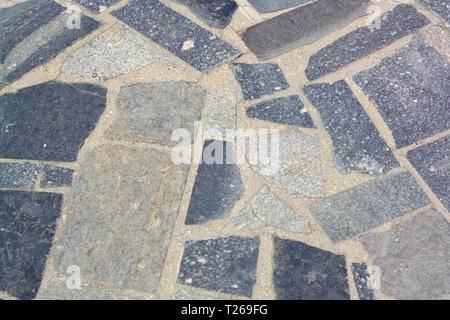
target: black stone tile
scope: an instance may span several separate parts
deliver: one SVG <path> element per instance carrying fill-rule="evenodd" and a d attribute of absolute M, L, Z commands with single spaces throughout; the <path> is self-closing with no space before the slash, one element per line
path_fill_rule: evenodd
<path fill-rule="evenodd" d="M 254 64 L 234 63 L 235 76 L 241 86 L 244 100 L 250 100 L 257 99 L 265 95 L 270 95 L 276 92 L 287 89 L 289 86 L 281 70 L 277 64 L 266 63 L 264 64 Z"/>
<path fill-rule="evenodd" d="M 425 138 L 435 135 L 450 128 L 450 66 L 442 56 L 430 45 L 426 42 L 422 36 L 418 34 L 410 43 L 399 50 L 393 55 L 382 60 L 380 64 L 371 69 L 363 71 L 354 76 L 355 81 L 374 104 L 392 132 L 397 148 L 405 147 Z"/>
<path fill-rule="evenodd" d="M 448 24 L 450 24 L 450 1 L 446 0 L 417 0 L 420 4 L 429 9 L 433 11 L 437 14 Z"/>
<path fill-rule="evenodd" d="M 259 237 L 251 238 L 232 236 L 231 237 L 206 240 L 189 241 L 185 243 L 183 255 L 179 271 L 177 282 L 183 284 L 214 291 L 243 296 L 251 297 L 253 288 L 256 281 L 256 268 L 258 256 L 259 242 Z"/>
<path fill-rule="evenodd" d="M 324 83 L 305 86 L 303 90 L 307 97 L 320 114 L 324 126 L 331 138 L 333 143 L 333 164 L 339 172 L 345 174 L 355 170 L 364 174 L 377 175 L 384 173 L 398 166 L 398 162 L 359 102 L 345 81 L 341 80 L 333 84 Z"/>
<path fill-rule="evenodd" d="M 220 38 L 173 10 L 156 0 L 133 0 L 122 8 L 117 10 L 112 13 L 115 17 L 134 28 L 155 42 L 192 66 L 200 71 L 206 71 L 218 65 L 233 60 L 242 53 Z"/>
<path fill-rule="evenodd" d="M 202 20 L 210 26 L 223 29 L 230 23 L 232 17 L 238 6 L 235 1 L 231 0 L 175 0 L 178 2 L 190 8 L 190 9 L 198 18 Z"/>
<path fill-rule="evenodd" d="M 282 239 L 275 237 L 274 240 L 275 251 L 273 259 L 274 263 L 273 282 L 277 299 L 282 300 L 350 300 L 347 277 L 346 262 L 344 255 L 338 255 L 295 241 Z"/>
<path fill-rule="evenodd" d="M 315 126 L 310 115 L 297 95 L 293 95 L 291 96 L 278 98 L 262 102 L 252 106 L 247 109 L 246 113 L 248 117 L 284 124 L 310 128 L 315 128 Z"/>
<path fill-rule="evenodd" d="M 102 7 L 107 8 L 121 1 L 122 0 L 73 0 L 74 2 L 79 4 L 90 11 L 95 13 L 99 13 Z"/>
<path fill-rule="evenodd" d="M 299 5 L 307 3 L 313 1 L 311 0 L 279 0 L 275 1 L 271 0 L 248 0 L 257 10 L 258 12 L 262 13 L 266 13 L 275 11 L 290 8 Z"/>
<path fill-rule="evenodd" d="M 48 193 L 13 191 L 0 191 L 0 289 L 15 297 L 22 299 L 31 299 L 35 297 L 39 288 L 48 253 L 50 249 L 62 203 L 62 195 L 58 194 Z"/>
<path fill-rule="evenodd" d="M 42 171 L 40 182 L 40 187 L 43 188 L 52 187 L 71 186 L 72 180 L 73 170 L 68 168 L 59 167 L 50 165 L 45 165 Z"/>
<path fill-rule="evenodd" d="M 40 170 L 41 166 L 37 164 L 27 163 L 14 163 L 0 162 L 0 188 L 13 188 L 29 190 L 33 190 Z"/>
<path fill-rule="evenodd" d="M 287 12 L 248 28 L 241 36 L 249 49 L 260 59 L 264 60 L 273 58 L 298 47 L 307 45 L 314 42 L 328 34 L 345 26 L 355 19 L 366 14 L 367 10 L 371 3 L 369 0 L 318 0 Z"/>
<path fill-rule="evenodd" d="M 391 11 L 384 14 L 380 17 L 380 29 L 375 28 L 372 30 L 367 26 L 358 29 L 340 38 L 317 52 L 310 57 L 308 66 L 305 72 L 309 80 L 315 80 L 322 76 L 335 71 L 388 45 L 401 38 L 414 32 L 427 25 L 429 21 L 425 16 L 417 12 L 415 8 L 409 5 L 399 5 Z"/>
<path fill-rule="evenodd" d="M 436 141 L 412 150 L 407 153 L 407 158 L 446 208 L 450 211 L 450 136 L 446 136 Z"/>
<path fill-rule="evenodd" d="M 227 216 L 232 209 L 235 203 L 242 197 L 244 190 L 240 175 L 240 171 L 237 165 L 233 163 L 233 146 L 231 142 L 227 142 L 214 140 L 209 140 L 204 142 L 202 160 L 198 167 L 197 174 L 194 184 L 185 223 L 186 225 L 200 224 Z"/>
<path fill-rule="evenodd" d="M 7 158 L 56 161 L 76 161 L 78 151 L 87 137 L 94 128 L 106 105 L 106 89 L 97 85 L 80 83 L 63 83 L 51 81 L 30 87 L 24 88 L 14 93 L 10 93 L 0 96 L 0 129 L 2 133 L 2 142 L 0 146 L 0 158 Z"/>
<path fill-rule="evenodd" d="M 362 263 L 352 263 L 351 267 L 355 284 L 358 294 L 360 300 L 375 300 L 373 289 L 371 287 L 370 283 L 370 278 L 368 270 L 366 264 Z"/>
<path fill-rule="evenodd" d="M 47 61 L 80 38 L 82 38 L 100 26 L 99 22 L 81 14 L 80 29 L 70 29 L 66 27 L 61 31 L 57 26 L 49 26 L 58 19 L 63 20 L 63 12 L 67 9 L 50 0 L 31 0 L 0 10 L 0 63 L 5 65 L 0 70 L 0 89 L 23 76 L 27 72 L 39 65 Z M 26 43 L 33 44 L 23 48 L 15 49 L 22 43 Z M 46 27 L 45 34 L 36 34 L 40 29 Z M 19 49 L 19 53 L 14 51 Z"/>

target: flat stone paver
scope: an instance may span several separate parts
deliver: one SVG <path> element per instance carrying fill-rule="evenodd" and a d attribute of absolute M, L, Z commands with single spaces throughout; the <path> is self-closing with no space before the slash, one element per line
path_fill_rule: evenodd
<path fill-rule="evenodd" d="M 276 11 L 293 7 L 310 2 L 312 1 L 310 0 L 279 0 L 275 1 L 271 0 L 248 0 L 258 11 L 258 12 L 262 13 L 266 13 Z"/>
<path fill-rule="evenodd" d="M 309 246 L 301 242 L 274 237 L 274 255 L 273 260 L 274 264 L 273 279 L 274 287 L 277 299 L 284 300 L 349 300 L 350 298 L 347 278 L 347 274 L 345 256 L 333 254 L 333 253 Z"/>
<path fill-rule="evenodd" d="M 398 163 L 388 146 L 385 142 L 360 103 L 355 96 L 350 88 L 345 81 L 342 80 L 332 84 L 326 83 L 309 85 L 304 87 L 303 91 L 314 107 L 318 110 L 325 128 L 333 142 L 333 166 L 341 173 L 346 174 L 352 171 L 357 171 L 364 174 L 375 175 L 380 175 L 398 166 Z"/>
<path fill-rule="evenodd" d="M 450 65 L 440 54 L 419 35 L 415 37 L 409 44 L 399 50 L 392 56 L 383 59 L 381 63 L 375 67 L 356 74 L 353 78 L 376 107 L 392 132 L 397 148 L 402 148 L 450 128 L 450 87 L 448 79 L 450 72 Z"/>
<path fill-rule="evenodd" d="M 256 281 L 256 267 L 258 255 L 259 241 L 259 237 L 252 238 L 231 236 L 233 237 L 204 240 L 195 240 L 186 242 L 179 270 L 177 282 L 182 284 L 215 291 L 237 295 L 251 297 L 254 285 Z"/>
<path fill-rule="evenodd" d="M 178 2 L 188 7 L 198 18 L 202 20 L 210 26 L 222 29 L 226 27 L 230 22 L 234 13 L 238 6 L 236 2 L 232 0 L 175 0 Z"/>
<path fill-rule="evenodd" d="M 20 189 L 29 190 L 33 190 L 41 167 L 40 165 L 31 163 L 16 163 L 0 162 L 0 188 Z"/>
<path fill-rule="evenodd" d="M 66 168 L 50 165 L 45 165 L 42 169 L 40 181 L 40 188 L 51 188 L 56 187 L 71 186 L 72 182 L 73 169 Z"/>
<path fill-rule="evenodd" d="M 450 24 L 450 3 L 446 0 L 417 0 L 417 2 L 421 4 L 423 6 L 430 9 L 436 13 L 438 15 L 448 24 Z"/>
<path fill-rule="evenodd" d="M 351 266 L 353 277 L 358 294 L 360 300 L 375 300 L 374 294 L 368 270 L 367 265 L 363 263 L 352 263 Z"/>
<path fill-rule="evenodd" d="M 79 4 L 83 7 L 94 13 L 99 13 L 103 11 L 113 5 L 120 2 L 122 0 L 74 0 L 74 2 Z"/>
<path fill-rule="evenodd" d="M 212 92 L 205 111 L 204 114 L 203 127 L 205 131 L 210 130 L 214 130 L 215 132 L 210 132 L 214 135 L 216 131 L 220 132 L 221 137 L 226 137 L 227 131 L 234 130 L 236 127 L 236 110 L 237 104 L 235 92 L 230 92 L 230 90 L 223 90 L 219 89 Z"/>
<path fill-rule="evenodd" d="M 450 293 L 450 263 L 448 258 L 450 254 L 450 225 L 435 209 L 426 212 L 422 212 L 405 222 L 394 226 L 391 230 L 380 233 L 370 233 L 360 237 L 362 243 L 374 260 L 374 264 L 380 267 L 381 274 L 381 291 L 389 296 L 400 299 L 417 300 L 439 299 Z"/>
<path fill-rule="evenodd" d="M 336 242 L 347 239 L 376 227 L 382 224 L 393 220 L 429 204 L 430 201 L 412 176 L 408 171 L 400 171 L 387 176 L 371 181 L 335 195 L 315 203 L 310 206 L 310 210 L 324 230 L 333 242 Z"/>
<path fill-rule="evenodd" d="M 172 300 L 222 300 L 220 297 L 211 295 L 201 294 L 192 290 L 184 289 L 178 289 L 171 297 Z"/>

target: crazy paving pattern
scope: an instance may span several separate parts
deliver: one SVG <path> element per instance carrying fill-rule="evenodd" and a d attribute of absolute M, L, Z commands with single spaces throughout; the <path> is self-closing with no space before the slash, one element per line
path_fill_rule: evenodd
<path fill-rule="evenodd" d="M 0 0 L 0 299 L 186 299 L 190 300 L 241 299 L 327 300 L 448 299 L 450 292 L 449 237 L 450 89 L 449 4 L 447 0 L 387 1 L 351 0 L 161 0 Z"/>

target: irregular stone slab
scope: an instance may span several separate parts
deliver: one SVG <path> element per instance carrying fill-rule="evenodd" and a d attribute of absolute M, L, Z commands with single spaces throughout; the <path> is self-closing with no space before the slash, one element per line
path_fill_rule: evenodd
<path fill-rule="evenodd" d="M 371 285 L 370 276 L 366 264 L 362 263 L 352 263 L 351 267 L 355 284 L 358 294 L 360 300 L 375 300 L 374 293 Z"/>
<path fill-rule="evenodd" d="M 71 186 L 72 180 L 73 170 L 68 168 L 59 167 L 51 165 L 45 165 L 42 171 L 40 181 L 40 187 L 43 188 L 54 187 Z"/>
<path fill-rule="evenodd" d="M 251 27 L 246 30 L 241 36 L 249 49 L 260 59 L 265 60 L 273 58 L 298 47 L 307 45 L 314 42 L 328 34 L 345 26 L 355 19 L 366 14 L 368 8 L 371 4 L 369 0 L 318 0 L 285 13 Z"/>
<path fill-rule="evenodd" d="M 348 285 L 345 256 L 336 254 L 313 247 L 307 245 L 301 242 L 274 237 L 274 243 L 275 251 L 273 259 L 275 265 L 273 273 L 273 282 L 276 295 L 278 300 L 350 300 Z"/>
<path fill-rule="evenodd" d="M 442 56 L 419 35 L 415 37 L 409 44 L 399 50 L 392 56 L 383 59 L 381 63 L 375 67 L 361 72 L 354 76 L 355 81 L 374 104 L 392 132 L 397 148 L 405 147 L 420 140 L 434 135 L 450 128 L 450 87 L 448 79 L 450 72 L 450 66 Z"/>
<path fill-rule="evenodd" d="M 435 49 L 449 61 L 450 61 L 450 36 L 448 32 L 447 33 L 447 28 L 438 24 L 434 24 L 429 26 L 421 31 L 425 38 Z"/>
<path fill-rule="evenodd" d="M 116 140 L 123 140 L 133 142 L 141 142 L 172 146 L 176 145 L 177 141 L 171 141 L 172 132 L 177 129 L 187 129 L 193 137 L 194 135 L 194 122 L 201 120 L 203 105 L 206 91 L 197 85 L 180 81 L 182 82 L 140 83 L 120 88 L 119 96 L 117 100 L 117 116 L 115 122 L 106 130 L 104 135 L 109 139 Z"/>
<path fill-rule="evenodd" d="M 280 10 L 289 8 L 309 2 L 311 2 L 311 0 L 279 0 L 275 1 L 271 0 L 248 0 L 257 10 L 258 12 L 262 13 L 266 13 Z"/>
<path fill-rule="evenodd" d="M 407 153 L 407 158 L 446 208 L 450 211 L 450 136 L 447 136 L 436 141 L 412 150 Z"/>
<path fill-rule="evenodd" d="M 426 212 L 417 214 L 406 222 L 393 226 L 391 230 L 385 232 L 364 234 L 360 238 L 361 242 L 374 260 L 374 264 L 380 267 L 381 274 L 381 291 L 389 296 L 401 299 L 439 299 L 450 293 L 450 265 L 448 257 L 450 256 L 450 225 L 435 209 Z"/>
<path fill-rule="evenodd" d="M 86 83 L 63 83 L 55 81 L 50 81 L 0 96 L 0 129 L 2 133 L 2 142 L 0 146 L 0 158 L 7 158 L 58 161 L 75 161 L 79 150 L 90 133 L 95 127 L 99 118 L 106 106 L 106 88 Z"/>
<path fill-rule="evenodd" d="M 171 300 L 223 300 L 219 297 L 198 293 L 191 290 L 183 289 L 179 289 L 171 296 Z"/>
<path fill-rule="evenodd" d="M 36 164 L 28 163 L 12 163 L 0 162 L 0 188 L 13 188 L 29 190 L 33 190 L 40 170 L 40 165 Z"/>
<path fill-rule="evenodd" d="M 48 252 L 51 246 L 62 204 L 62 195 L 51 193 L 12 191 L 0 191 L 0 290 L 5 291 L 10 295 L 22 299 L 33 299 L 36 295 L 40 286 Z"/>
<path fill-rule="evenodd" d="M 332 159 L 334 167 L 342 174 L 346 174 L 352 171 L 357 171 L 363 174 L 375 175 L 379 175 L 386 172 L 399 165 L 396 159 L 361 105 L 346 82 L 342 80 L 332 84 L 324 83 L 306 86 L 302 89 L 307 97 L 320 114 L 323 124 L 333 143 L 333 150 Z"/>
<path fill-rule="evenodd" d="M 384 14 L 377 18 L 380 22 L 380 28 L 373 28 L 373 25 L 362 27 L 342 37 L 318 51 L 310 57 L 308 66 L 305 72 L 309 80 L 314 80 L 333 72 L 386 46 L 403 37 L 412 33 L 429 24 L 429 20 L 423 15 L 419 13 L 413 6 L 400 4 L 391 11 Z"/>
<path fill-rule="evenodd" d="M 310 210 L 324 230 L 333 242 L 344 240 L 398 218 L 412 211 L 416 210 L 429 204 L 430 201 L 420 187 L 411 174 L 407 171 L 401 171 L 366 183 L 340 193 L 311 205 Z"/>
<path fill-rule="evenodd" d="M 175 223 L 188 170 L 186 165 L 173 165 L 168 154 L 148 148 L 135 148 L 118 145 L 100 145 L 89 150 L 79 161 L 79 169 L 74 180 L 70 198 L 67 203 L 67 215 L 66 226 L 55 245 L 53 264 L 56 270 L 66 272 L 68 266 L 75 265 L 80 267 L 83 279 L 97 283 L 103 283 L 110 287 L 154 293 L 159 284 L 160 279 Z"/>
<path fill-rule="evenodd" d="M 45 62 L 79 39 L 82 38 L 100 26 L 98 22 L 84 15 L 80 15 L 80 28 L 74 28 L 70 29 L 66 26 L 74 27 L 68 22 L 72 22 L 71 17 L 64 13 L 66 8 L 50 0 L 32 0 L 5 8 L 0 10 L 0 33 L 2 36 L 0 39 L 0 89 L 12 82 L 20 78 L 26 73 L 41 64 Z"/>
<path fill-rule="evenodd" d="M 293 95 L 291 96 L 283 97 L 265 101 L 250 107 L 245 111 L 248 117 L 259 119 L 272 122 L 309 128 L 316 128 L 311 117 L 301 101 L 298 95 Z"/>
<path fill-rule="evenodd" d="M 418 0 L 419 3 L 423 6 L 433 11 L 438 15 L 448 24 L 450 24 L 450 3 L 446 0 Z"/>
<path fill-rule="evenodd" d="M 310 233 L 311 231 L 309 221 L 293 211 L 291 207 L 285 202 L 272 193 L 268 187 L 265 184 L 239 212 L 230 220 L 230 226 L 235 229 L 256 230 L 271 226 L 289 231 L 301 233 Z"/>
<path fill-rule="evenodd" d="M 113 5 L 121 1 L 122 0 L 74 0 L 74 2 L 79 4 L 90 11 L 94 13 L 99 13 L 103 11 Z"/>
<path fill-rule="evenodd" d="M 307 135 L 292 131 L 279 131 L 279 155 L 273 158 L 272 151 L 258 150 L 270 159 L 274 158 L 277 162 L 272 163 L 269 167 L 259 162 L 255 164 L 251 162 L 248 156 L 250 164 L 255 171 L 284 191 L 294 197 L 313 198 L 324 196 L 324 191 L 321 167 L 320 150 L 319 141 L 315 135 Z M 273 135 L 269 135 L 267 140 L 273 139 Z"/>
<path fill-rule="evenodd" d="M 212 92 L 211 97 L 208 103 L 207 108 L 204 115 L 204 122 L 203 127 L 205 131 L 210 129 L 219 130 L 222 137 L 226 136 L 227 129 L 230 130 L 234 130 L 236 126 L 236 97 L 234 93 L 227 90 L 221 89 Z"/>
<path fill-rule="evenodd" d="M 223 29 L 230 23 L 232 17 L 238 6 L 235 1 L 231 0 L 175 0 L 178 2 L 186 6 L 200 19 L 212 27 Z"/>
<path fill-rule="evenodd" d="M 68 56 L 61 68 L 62 72 L 82 78 L 93 78 L 97 80 L 102 81 L 116 77 L 123 74 L 131 73 L 157 61 L 169 67 L 181 68 L 181 66 L 172 59 L 139 37 L 122 25 L 116 25 L 92 41 Z"/>
<path fill-rule="evenodd" d="M 113 12 L 112 15 L 129 25 L 192 66 L 198 70 L 203 72 L 223 63 L 233 60 L 241 54 L 239 51 L 223 40 L 205 29 L 199 26 L 175 11 L 156 0 L 133 0 L 122 8 Z"/>
<path fill-rule="evenodd" d="M 251 238 L 233 236 L 232 237 L 203 240 L 186 241 L 180 267 L 177 282 L 183 284 L 214 291 L 243 296 L 251 297 L 253 288 L 256 281 L 256 266 L 258 257 L 259 241 L 259 237 Z"/>
<path fill-rule="evenodd" d="M 232 142 L 228 142 L 215 140 L 209 140 L 204 142 L 202 157 L 202 163 L 199 164 L 196 177 L 193 188 L 185 222 L 186 225 L 200 224 L 225 217 L 230 213 L 234 205 L 242 196 L 244 192 L 244 188 L 241 179 L 239 167 L 232 161 L 233 147 Z"/>
<path fill-rule="evenodd" d="M 244 100 L 250 100 L 257 99 L 263 96 L 273 94 L 276 92 L 287 89 L 289 86 L 281 70 L 277 64 L 265 63 L 267 64 L 254 64 L 234 63 L 235 76 L 241 86 Z"/>

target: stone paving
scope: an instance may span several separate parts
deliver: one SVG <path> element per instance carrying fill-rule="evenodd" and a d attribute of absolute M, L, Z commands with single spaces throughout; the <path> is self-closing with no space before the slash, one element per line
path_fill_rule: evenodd
<path fill-rule="evenodd" d="M 450 172 L 450 91 L 449 0 L 386 1 L 341 0 L 0 0 L 0 300 L 11 299 L 228 299 L 239 300 L 254 299 L 323 300 L 450 299 Z M 243 143 L 237 135 L 240 130 L 248 137 Z"/>

